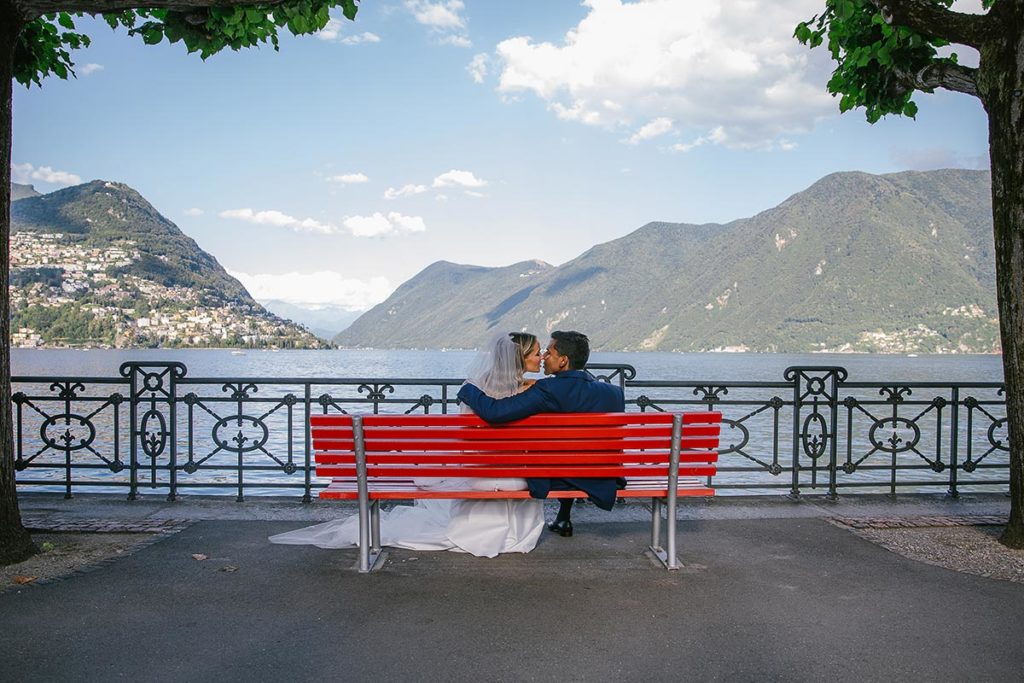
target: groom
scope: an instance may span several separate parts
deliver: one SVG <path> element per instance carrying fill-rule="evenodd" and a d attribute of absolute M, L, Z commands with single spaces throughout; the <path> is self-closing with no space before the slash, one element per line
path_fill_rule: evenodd
<path fill-rule="evenodd" d="M 510 422 L 540 413 L 591 412 L 623 412 L 625 408 L 623 391 L 619 387 L 599 381 L 584 369 L 590 355 L 589 340 L 584 334 L 573 331 L 554 331 L 543 357 L 544 373 L 549 376 L 539 381 L 522 393 L 502 399 L 491 398 L 474 385 L 466 383 L 458 393 L 458 399 L 469 406 L 478 416 L 490 423 Z M 582 478 L 562 479 L 532 478 L 527 480 L 531 496 L 535 498 L 546 498 L 550 490 L 582 489 L 599 508 L 611 510 L 618 490 L 624 482 L 615 478 Z M 572 536 L 573 530 L 570 517 L 573 499 L 562 499 L 556 519 L 548 528 L 562 536 Z"/>

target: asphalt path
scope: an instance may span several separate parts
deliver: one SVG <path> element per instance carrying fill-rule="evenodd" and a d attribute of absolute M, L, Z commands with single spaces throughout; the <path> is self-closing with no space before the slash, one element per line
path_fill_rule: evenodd
<path fill-rule="evenodd" d="M 448 552 L 392 551 L 383 571 L 363 576 L 355 571 L 356 551 L 270 545 L 266 536 L 302 525 L 294 521 L 206 520 L 95 570 L 41 586 L 30 585 L 0 594 L 0 679 L 7 681 L 89 680 L 195 681 L 332 680 L 721 680 L 726 681 L 1021 680 L 1024 585 L 966 575 L 902 558 L 820 518 L 694 520 L 680 521 L 680 571 L 666 572 L 643 554 L 648 527 L 639 521 L 587 525 L 569 539 L 545 535 L 533 553 L 486 559 Z"/>

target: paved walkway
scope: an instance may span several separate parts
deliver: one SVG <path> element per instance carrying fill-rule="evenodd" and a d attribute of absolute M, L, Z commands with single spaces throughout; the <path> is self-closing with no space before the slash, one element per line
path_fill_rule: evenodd
<path fill-rule="evenodd" d="M 679 554 L 686 568 L 672 574 L 654 566 L 642 553 L 647 533 L 643 510 L 630 505 L 605 515 L 585 508 L 573 539 L 545 536 L 532 554 L 483 559 L 455 553 L 395 551 L 382 573 L 361 576 L 354 571 L 355 551 L 269 545 L 265 537 L 339 509 L 271 501 L 237 504 L 205 499 L 175 503 L 27 496 L 22 506 L 27 519 L 189 520 L 184 529 L 123 559 L 69 579 L 0 594 L 0 657 L 4 680 L 125 680 L 169 681 L 429 679 L 562 680 L 1019 680 L 1024 663 L 1020 642 L 1024 586 L 952 572 L 902 558 L 856 536 L 825 518 L 870 519 L 1005 515 L 1007 499 L 1001 496 L 964 497 L 844 498 L 840 502 L 727 499 L 683 507 Z"/>

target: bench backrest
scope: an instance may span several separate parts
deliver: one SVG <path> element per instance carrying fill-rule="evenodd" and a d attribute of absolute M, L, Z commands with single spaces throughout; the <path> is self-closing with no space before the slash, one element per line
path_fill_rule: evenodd
<path fill-rule="evenodd" d="M 355 419 L 349 415 L 311 416 L 310 421 L 319 477 L 356 477 L 358 451 L 364 452 L 368 477 L 579 477 L 668 476 L 672 451 L 673 413 L 571 413 L 537 415 L 505 425 L 490 425 L 474 415 L 368 415 Z M 715 411 L 681 412 L 679 459 L 689 474 L 714 475 L 721 414 Z"/>

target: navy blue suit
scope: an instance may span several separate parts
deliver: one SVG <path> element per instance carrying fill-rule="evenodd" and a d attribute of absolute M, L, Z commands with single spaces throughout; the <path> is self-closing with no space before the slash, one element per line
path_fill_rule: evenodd
<path fill-rule="evenodd" d="M 540 413 L 591 412 L 622 412 L 626 409 L 622 388 L 597 380 L 586 370 L 569 370 L 540 380 L 524 392 L 504 399 L 495 399 L 486 395 L 477 386 L 465 384 L 458 393 L 458 399 L 471 407 L 478 416 L 490 423 L 510 422 Z M 531 479 L 526 480 L 533 498 L 546 498 L 550 490 L 578 489 L 587 492 L 590 499 L 602 509 L 610 510 L 614 504 L 616 492 L 624 482 L 616 478 Z"/>

